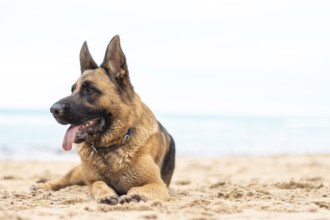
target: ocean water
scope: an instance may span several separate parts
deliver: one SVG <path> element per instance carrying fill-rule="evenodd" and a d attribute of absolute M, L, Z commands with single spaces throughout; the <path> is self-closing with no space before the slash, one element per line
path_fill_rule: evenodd
<path fill-rule="evenodd" d="M 159 120 L 173 136 L 175 140 L 178 155 L 216 156 L 241 155 L 262 155 L 320 153 L 330 153 L 330 118 L 325 117 L 237 117 L 202 115 L 157 114 Z M 38 110 L 0 110 L 0 159 L 28 159 L 47 160 L 51 159 L 58 160 L 80 160 L 74 149 L 70 152 L 65 152 L 61 146 L 64 134 L 67 127 L 57 123 L 48 111 Z"/>

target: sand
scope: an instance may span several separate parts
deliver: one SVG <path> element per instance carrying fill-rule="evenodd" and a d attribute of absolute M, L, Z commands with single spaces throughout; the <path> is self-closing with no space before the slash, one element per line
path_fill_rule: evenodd
<path fill-rule="evenodd" d="M 187 157 L 178 157 L 176 170 L 170 188 L 171 202 L 152 201 L 121 205 L 110 206 L 96 203 L 89 197 L 86 186 L 72 186 L 54 192 L 50 191 L 40 191 L 36 193 L 31 193 L 28 188 L 40 178 L 56 178 L 66 173 L 77 162 L 8 161 L 0 161 L 0 219 L 28 220 L 33 219 L 43 220 L 62 219 L 78 220 L 121 219 L 193 219 L 197 220 L 208 219 L 330 219 L 330 155 L 295 155 L 293 156 L 239 157 L 201 158 Z"/>

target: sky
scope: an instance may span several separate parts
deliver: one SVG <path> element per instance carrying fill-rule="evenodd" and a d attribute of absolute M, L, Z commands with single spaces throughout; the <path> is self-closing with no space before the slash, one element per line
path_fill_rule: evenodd
<path fill-rule="evenodd" d="M 80 75 L 79 50 L 86 39 L 92 56 L 97 63 L 101 63 L 108 43 L 114 35 L 119 34 L 121 38 L 121 44 L 127 59 L 131 80 L 137 93 L 141 96 L 143 101 L 155 112 L 173 114 L 258 115 L 330 116 L 330 1 L 306 0 L 278 0 L 274 1 L 254 0 L 245 1 L 241 0 L 167 1 L 121 1 L 97 0 L 93 1 L 77 0 L 66 1 L 15 0 L 0 2 L 0 63 L 1 67 L 0 108 L 18 108 L 47 109 L 57 100 L 70 94 L 70 87 Z"/>

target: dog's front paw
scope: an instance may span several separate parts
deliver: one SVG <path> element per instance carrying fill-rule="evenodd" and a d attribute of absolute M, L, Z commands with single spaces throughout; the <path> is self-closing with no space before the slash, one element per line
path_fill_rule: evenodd
<path fill-rule="evenodd" d="M 145 197 L 137 194 L 132 194 L 134 195 L 124 195 L 120 197 L 119 196 L 119 201 L 117 201 L 121 204 L 133 202 L 137 203 L 140 202 L 145 202 L 147 201 Z"/>
<path fill-rule="evenodd" d="M 101 198 L 97 201 L 102 204 L 114 205 L 118 204 L 118 197 L 116 196 L 107 196 L 102 198 Z"/>
<path fill-rule="evenodd" d="M 34 184 L 30 187 L 30 191 L 32 192 L 35 192 L 39 190 L 52 190 L 52 185 L 47 183 L 36 183 L 38 184 Z"/>

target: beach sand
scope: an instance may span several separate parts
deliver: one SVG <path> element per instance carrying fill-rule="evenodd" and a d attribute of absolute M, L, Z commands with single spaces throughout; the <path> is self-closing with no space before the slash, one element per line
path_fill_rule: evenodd
<path fill-rule="evenodd" d="M 65 174 L 77 162 L 13 161 L 0 161 L 0 219 L 28 220 L 33 219 L 43 220 L 67 219 L 74 220 L 125 219 L 193 219 L 197 220 L 208 219 L 316 219 L 330 219 L 330 155 L 294 155 L 286 156 L 245 157 L 241 156 L 212 158 L 178 157 L 176 161 L 176 169 L 170 186 L 171 202 L 152 201 L 113 206 L 98 204 L 89 197 L 86 186 L 71 186 L 54 192 L 50 191 L 39 191 L 31 194 L 29 187 L 41 178 L 56 178 Z"/>

